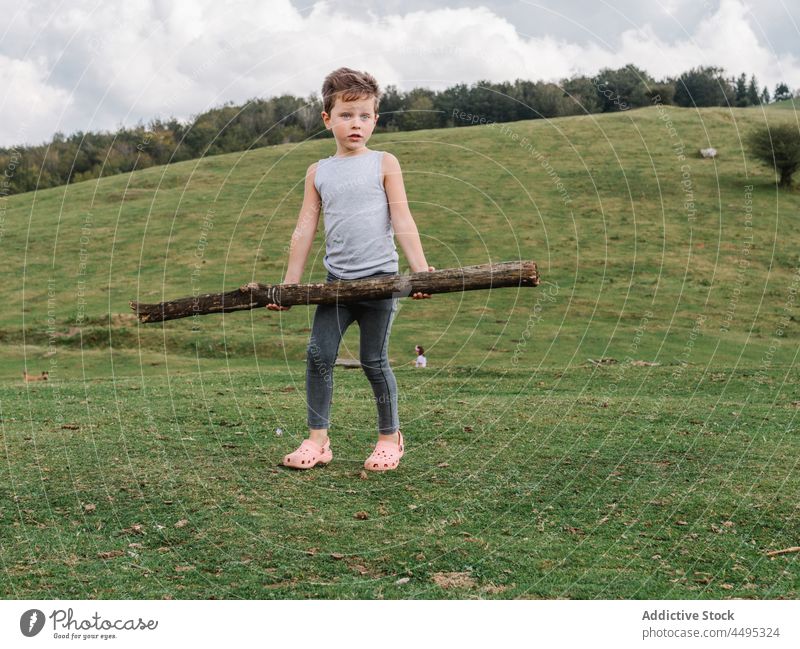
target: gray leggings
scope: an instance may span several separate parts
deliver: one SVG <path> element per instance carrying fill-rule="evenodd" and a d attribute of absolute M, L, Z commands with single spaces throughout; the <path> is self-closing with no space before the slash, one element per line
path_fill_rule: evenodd
<path fill-rule="evenodd" d="M 330 406 L 333 390 L 333 369 L 342 337 L 352 322 L 357 320 L 360 330 L 360 360 L 362 368 L 372 387 L 377 408 L 377 419 L 378 433 L 391 435 L 399 429 L 399 421 L 397 403 L 397 383 L 388 359 L 388 345 L 391 326 L 397 310 L 398 297 L 363 301 L 351 304 L 317 305 L 307 351 L 306 389 L 308 408 L 308 427 L 316 429 L 329 429 Z M 326 281 L 331 282 L 339 279 L 329 272 Z M 382 272 L 368 277 L 374 277 L 398 274 Z"/>

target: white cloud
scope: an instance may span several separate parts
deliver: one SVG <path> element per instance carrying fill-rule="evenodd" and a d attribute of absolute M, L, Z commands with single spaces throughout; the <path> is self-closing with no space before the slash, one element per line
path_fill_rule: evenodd
<path fill-rule="evenodd" d="M 700 22 L 685 39 L 665 43 L 658 36 L 652 26 L 647 25 L 638 30 L 630 30 L 622 33 L 620 53 L 614 58 L 618 64 L 623 57 L 656 77 L 674 75 L 699 65 L 713 65 L 725 68 L 728 76 L 738 75 L 742 72 L 755 74 L 761 84 L 767 84 L 771 92 L 778 81 L 785 81 L 792 87 L 800 87 L 800 70 L 797 59 L 792 54 L 780 54 L 772 52 L 769 47 L 760 42 L 748 19 L 748 10 L 745 5 L 737 0 L 722 0 L 717 11 Z"/>
<path fill-rule="evenodd" d="M 43 61 L 23 61 L 0 54 L 0 87 L 8 89 L 0 102 L 0 109 L 4 117 L 0 124 L 0 142 L 7 144 L 22 143 L 31 139 L 36 139 L 38 133 L 50 131 L 48 125 L 56 123 L 62 110 L 72 102 L 69 92 L 48 83 Z"/>
<path fill-rule="evenodd" d="M 73 3 L 66 9 L 56 2 L 41 2 L 21 10 L 3 0 L 0 8 L 10 20 L 0 43 L 0 104 L 5 118 L 0 123 L 0 144 L 37 143 L 49 139 L 55 131 L 100 130 L 173 115 L 182 119 L 227 101 L 241 102 L 255 96 L 319 93 L 324 75 L 342 65 L 371 71 L 383 85 L 394 84 L 405 90 L 418 85 L 441 89 L 454 84 L 522 78 L 555 80 L 578 72 L 591 73 L 602 67 L 618 67 L 632 62 L 656 76 L 674 75 L 699 64 L 723 66 L 730 74 L 753 73 L 772 89 L 779 80 L 800 88 L 800 71 L 793 55 L 774 52 L 756 36 L 754 19 L 740 0 L 722 0 L 719 7 L 695 25 L 685 27 L 686 36 L 670 41 L 659 38 L 659 25 L 648 24 L 588 43 L 571 42 L 546 34 L 522 36 L 510 22 L 485 7 L 443 8 L 380 16 L 368 11 L 342 13 L 334 3 L 318 2 L 304 16 L 286 0 L 220 2 L 216 0 L 154 0 L 142 3 Z M 665 20 L 674 20 L 677 0 L 663 2 Z M 599 45 L 614 40 L 615 50 Z"/>

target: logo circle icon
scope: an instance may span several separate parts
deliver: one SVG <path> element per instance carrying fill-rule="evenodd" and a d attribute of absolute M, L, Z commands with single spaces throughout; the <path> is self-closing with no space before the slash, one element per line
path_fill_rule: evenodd
<path fill-rule="evenodd" d="M 37 609 L 30 609 L 22 614 L 20 621 L 20 629 L 23 635 L 30 637 L 36 636 L 43 628 L 45 621 L 45 616 L 43 612 Z"/>

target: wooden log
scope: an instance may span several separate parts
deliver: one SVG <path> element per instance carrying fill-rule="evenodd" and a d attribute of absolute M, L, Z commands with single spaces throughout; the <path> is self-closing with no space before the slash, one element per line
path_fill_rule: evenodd
<path fill-rule="evenodd" d="M 416 293 L 432 294 L 507 287 L 534 287 L 540 283 L 536 264 L 531 261 L 515 261 L 485 264 L 404 275 L 390 275 L 367 279 L 346 280 L 319 284 L 278 284 L 274 285 L 251 283 L 229 292 L 192 296 L 155 304 L 147 304 L 131 301 L 130 306 L 143 324 L 193 316 L 253 309 L 271 304 L 286 306 L 298 305 L 350 303 L 366 300 L 406 297 Z"/>

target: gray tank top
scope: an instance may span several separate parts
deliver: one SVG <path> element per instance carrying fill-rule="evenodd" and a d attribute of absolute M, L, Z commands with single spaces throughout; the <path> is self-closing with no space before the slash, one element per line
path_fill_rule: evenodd
<path fill-rule="evenodd" d="M 323 261 L 324 266 L 337 277 L 344 279 L 355 279 L 381 272 L 399 272 L 399 257 L 394 242 L 394 231 L 391 223 L 388 201 L 381 179 L 382 151 L 369 151 L 357 156 L 338 158 L 334 156 L 319 160 L 315 175 L 315 185 L 321 197 L 323 209 L 326 241 L 326 254 Z"/>

